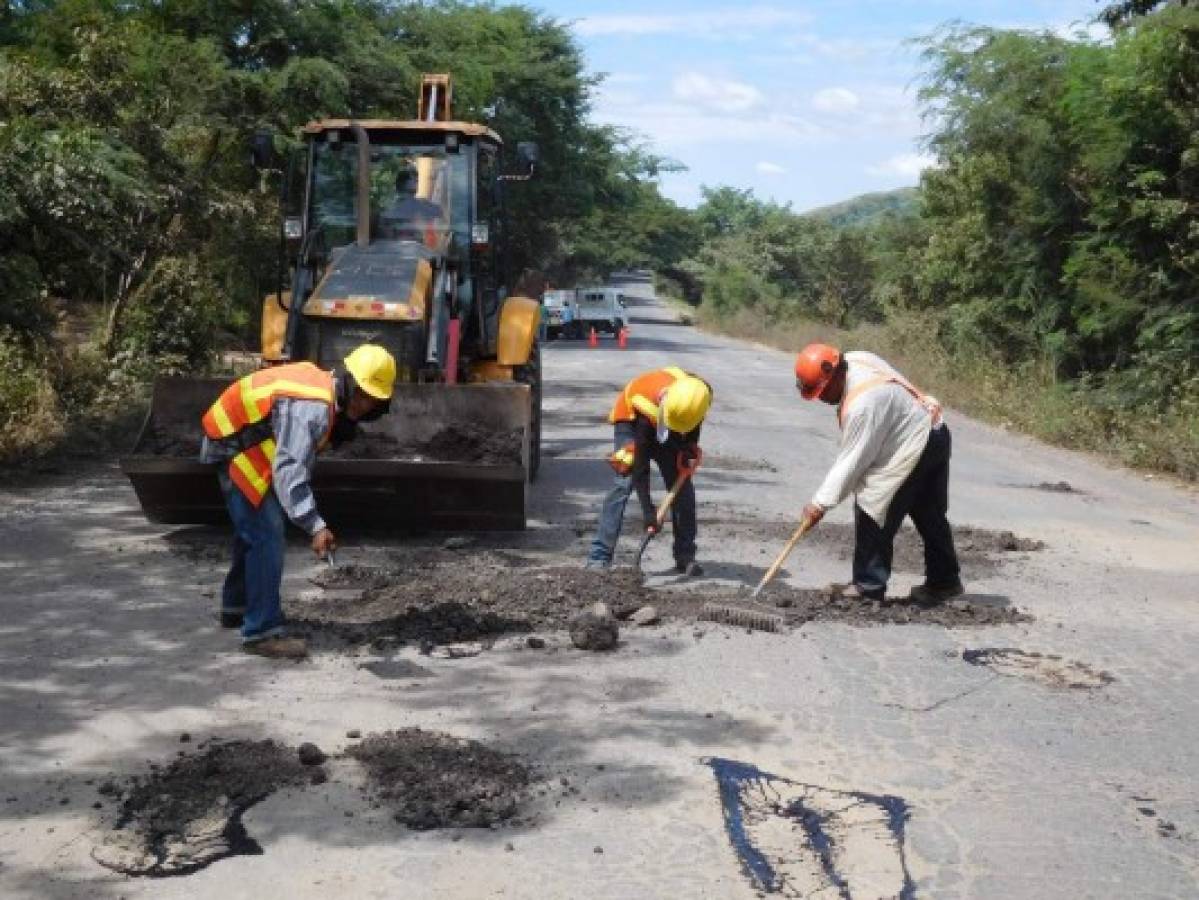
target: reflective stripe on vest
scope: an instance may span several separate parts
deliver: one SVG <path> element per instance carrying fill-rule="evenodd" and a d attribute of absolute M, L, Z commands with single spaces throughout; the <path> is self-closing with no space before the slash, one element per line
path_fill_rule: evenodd
<path fill-rule="evenodd" d="M 935 399 L 926 395 L 913 385 L 905 378 L 897 373 L 890 373 L 865 363 L 854 363 L 878 374 L 858 384 L 845 395 L 838 407 L 838 423 L 842 429 L 850 406 L 864 393 L 874 388 L 891 383 L 898 384 L 910 393 L 932 417 L 932 425 L 938 425 L 942 418 L 942 407 Z"/>
<path fill-rule="evenodd" d="M 229 439 L 269 417 L 276 398 L 283 397 L 320 401 L 328 405 L 329 425 L 321 443 L 322 447 L 327 442 L 332 431 L 336 413 L 333 376 L 310 363 L 304 362 L 263 369 L 246 376 L 229 385 L 202 418 L 203 431 L 212 441 Z M 231 480 L 255 507 L 259 506 L 270 489 L 276 448 L 274 438 L 267 438 L 243 450 L 230 460 L 228 472 Z"/>
<path fill-rule="evenodd" d="M 675 382 L 687 376 L 686 372 L 677 367 L 668 367 L 663 369 L 643 374 L 629 382 L 617 398 L 609 415 L 609 422 L 632 421 L 638 412 L 644 415 L 657 425 L 660 413 L 658 403 L 661 394 Z"/>

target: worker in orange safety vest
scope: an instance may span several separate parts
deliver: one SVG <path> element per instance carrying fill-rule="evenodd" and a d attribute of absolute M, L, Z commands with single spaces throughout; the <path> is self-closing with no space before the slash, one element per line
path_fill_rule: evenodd
<path fill-rule="evenodd" d="M 607 458 L 617 477 L 605 498 L 595 538 L 591 545 L 586 567 L 602 569 L 610 568 L 630 493 L 637 491 L 646 528 L 656 528 L 656 512 L 650 496 L 649 462 L 655 462 L 667 487 L 673 487 L 681 464 L 691 468 L 698 457 L 700 429 L 712 401 L 712 388 L 698 377 L 674 366 L 641 374 L 629 382 L 617 397 L 608 417 L 614 428 L 614 452 Z M 691 576 L 702 576 L 702 569 L 695 560 L 697 532 L 694 485 L 689 478 L 681 489 L 671 510 L 674 555 L 677 572 Z"/>
<path fill-rule="evenodd" d="M 851 584 L 836 587 L 845 597 L 882 600 L 891 574 L 894 537 L 905 518 L 911 518 L 924 543 L 925 583 L 911 589 L 911 599 L 924 603 L 942 602 L 964 592 L 947 512 L 951 437 L 937 399 L 923 393 L 895 369 L 874 354 L 857 351 L 844 352 L 824 344 L 810 344 L 799 353 L 795 366 L 796 386 L 805 400 L 817 399 L 836 407 L 841 434 L 838 454 L 825 479 L 801 514 L 813 525 L 851 493 L 855 498 L 855 543 Z"/>
<path fill-rule="evenodd" d="M 364 343 L 345 358 L 342 371 L 325 371 L 306 361 L 261 369 L 232 383 L 203 415 L 201 461 L 221 464 L 217 476 L 234 529 L 232 566 L 223 584 L 220 620 L 224 627 L 241 627 L 244 649 L 268 657 L 298 658 L 307 654 L 304 641 L 285 636 L 280 594 L 285 544 L 285 517 L 311 537 L 312 550 L 321 558 L 333 553 L 337 538 L 319 515 L 310 482 L 318 451 L 354 438 L 358 423 L 376 418 L 388 409 L 396 375 L 395 359 L 382 347 Z"/>

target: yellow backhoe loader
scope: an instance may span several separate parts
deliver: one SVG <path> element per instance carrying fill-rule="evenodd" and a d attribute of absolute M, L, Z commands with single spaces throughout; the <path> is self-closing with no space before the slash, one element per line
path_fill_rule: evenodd
<path fill-rule="evenodd" d="M 509 295 L 513 280 L 504 246 L 503 195 L 509 184 L 532 178 L 539 157 L 536 144 L 518 144 L 513 171 L 505 170 L 502 138 L 485 126 L 451 120 L 452 84 L 448 75 L 423 75 L 417 120 L 321 120 L 304 127 L 304 150 L 288 164 L 281 231 L 289 282 L 265 297 L 262 320 L 262 365 L 306 359 L 331 369 L 354 347 L 367 341 L 388 347 L 398 362 L 398 379 L 390 413 L 370 425 L 352 458 L 320 458 L 313 482 L 325 517 L 388 527 L 455 530 L 524 528 L 527 481 L 536 476 L 540 456 L 541 374 L 537 337 L 541 307 L 535 299 Z M 133 453 L 121 461 L 150 520 L 167 523 L 222 522 L 225 514 L 213 469 L 192 459 L 162 454 L 160 435 L 194 433 L 198 447 L 200 417 L 228 380 L 195 378 L 156 381 L 149 415 Z M 269 135 L 254 144 L 256 165 L 270 165 Z M 488 453 L 488 443 L 496 444 L 512 452 Z"/>

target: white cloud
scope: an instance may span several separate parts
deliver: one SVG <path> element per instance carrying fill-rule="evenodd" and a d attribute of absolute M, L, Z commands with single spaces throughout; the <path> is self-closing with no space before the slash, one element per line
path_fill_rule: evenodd
<path fill-rule="evenodd" d="M 756 110 L 730 113 L 675 99 L 661 100 L 628 96 L 614 93 L 601 95 L 595 108 L 594 119 L 598 122 L 627 128 L 651 141 L 657 148 L 682 155 L 698 145 L 769 144 L 779 146 L 807 144 L 824 139 L 827 133 L 823 128 L 801 117 L 785 113 Z"/>
<path fill-rule="evenodd" d="M 674 98 L 702 107 L 726 113 L 744 112 L 759 106 L 764 99 L 760 90 L 752 85 L 725 79 L 713 78 L 697 72 L 688 72 L 675 77 L 672 87 Z"/>
<path fill-rule="evenodd" d="M 821 89 L 813 97 L 812 103 L 814 108 L 822 112 L 841 114 L 855 111 L 860 105 L 860 97 L 848 88 L 840 87 Z"/>
<path fill-rule="evenodd" d="M 846 63 L 859 63 L 869 60 L 879 60 L 892 61 L 897 51 L 902 50 L 903 44 L 896 40 L 884 39 L 824 38 L 816 34 L 798 34 L 784 42 L 788 46 L 807 51 L 824 60 Z M 805 57 L 796 61 L 807 62 L 815 62 L 811 57 Z"/>
<path fill-rule="evenodd" d="M 924 169 L 934 166 L 936 162 L 935 158 L 927 154 L 911 153 L 904 153 L 892 157 L 881 164 L 866 167 L 866 174 L 877 177 L 897 177 L 913 179 L 917 178 Z"/>
<path fill-rule="evenodd" d="M 741 38 L 762 30 L 801 26 L 810 22 L 810 15 L 776 6 L 757 6 L 746 8 L 731 7 L 680 14 L 620 14 L 588 16 L 581 19 L 574 26 L 577 33 L 583 36 L 609 36 L 684 35 L 714 38 Z"/>
<path fill-rule="evenodd" d="M 788 170 L 784 167 L 775 163 L 767 161 L 759 161 L 755 167 L 757 172 L 761 174 L 774 176 L 786 174 Z"/>

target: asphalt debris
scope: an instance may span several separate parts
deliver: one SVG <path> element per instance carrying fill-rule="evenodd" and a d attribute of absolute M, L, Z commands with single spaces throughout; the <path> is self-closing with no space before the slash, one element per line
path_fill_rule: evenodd
<path fill-rule="evenodd" d="M 516 757 L 491 748 L 480 742 L 415 728 L 369 734 L 345 753 L 362 764 L 367 776 L 369 794 L 389 808 L 395 820 L 415 830 L 455 827 L 489 828 L 515 818 L 533 780 L 530 772 Z"/>
<path fill-rule="evenodd" d="M 201 751 L 178 758 L 163 767 L 152 763 L 148 775 L 132 777 L 114 825 L 92 850 L 93 859 L 107 868 L 132 876 L 166 877 L 189 874 L 230 855 L 257 855 L 263 850 L 246 832 L 241 819 L 246 810 L 284 786 L 303 784 L 309 776 L 294 750 L 273 740 L 249 741 L 214 742 Z M 122 792 L 111 779 L 100 786 L 100 793 L 109 797 Z"/>

